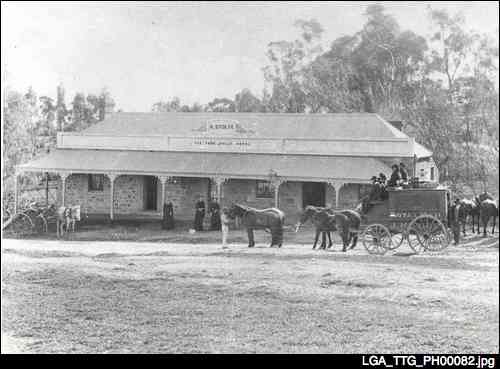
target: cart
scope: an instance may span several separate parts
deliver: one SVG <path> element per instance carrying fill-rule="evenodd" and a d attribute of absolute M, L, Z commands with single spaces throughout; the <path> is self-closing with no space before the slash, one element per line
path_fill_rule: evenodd
<path fill-rule="evenodd" d="M 447 227 L 449 192 L 446 188 L 432 188 L 388 189 L 388 199 L 369 202 L 362 221 L 360 238 L 367 251 L 371 254 L 383 255 L 389 250 L 398 249 L 405 241 L 416 254 L 424 251 L 441 251 L 449 245 L 451 237 Z"/>

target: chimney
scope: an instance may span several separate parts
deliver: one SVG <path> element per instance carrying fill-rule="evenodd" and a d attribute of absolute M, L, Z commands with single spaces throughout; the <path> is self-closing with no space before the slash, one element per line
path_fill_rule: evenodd
<path fill-rule="evenodd" d="M 105 90 L 101 95 L 100 99 L 99 118 L 100 121 L 104 120 L 107 115 L 113 113 L 114 111 L 115 104 L 113 100 L 110 96 Z"/>
<path fill-rule="evenodd" d="M 403 122 L 400 120 L 391 120 L 393 121 L 388 121 L 390 124 L 399 130 L 402 131 Z"/>
<path fill-rule="evenodd" d="M 65 92 L 64 87 L 60 83 L 57 87 L 57 93 L 56 110 L 57 130 L 61 132 L 64 128 L 65 110 L 65 102 L 64 104 L 65 97 Z"/>

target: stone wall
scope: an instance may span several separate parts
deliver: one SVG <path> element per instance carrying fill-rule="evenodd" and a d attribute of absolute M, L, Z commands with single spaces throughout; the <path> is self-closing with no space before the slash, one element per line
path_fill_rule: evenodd
<path fill-rule="evenodd" d="M 165 188 L 166 200 L 173 202 L 175 218 L 181 220 L 191 220 L 194 216 L 194 206 L 200 194 L 207 204 L 209 178 L 183 178 L 176 179 L 167 183 Z M 88 191 L 88 174 L 73 174 L 66 179 L 66 205 L 80 205 L 89 213 L 109 214 L 110 188 L 110 180 L 105 176 L 103 187 L 103 191 Z M 125 214 L 132 214 L 144 211 L 144 177 L 124 175 L 116 178 L 114 188 L 114 215 Z M 257 185 L 255 180 L 230 179 L 222 185 L 222 202 L 221 207 L 229 206 L 233 203 L 243 203 L 256 208 L 266 208 L 274 206 L 274 196 L 270 198 L 257 198 L 256 193 Z M 287 224 L 295 223 L 302 210 L 302 182 L 286 182 L 280 185 L 279 194 L 279 206 L 287 216 Z M 353 208 L 359 203 L 360 185 L 356 184 L 347 184 L 340 190 L 340 208 Z M 335 206 L 335 190 L 331 185 L 325 184 L 325 202 L 327 206 Z M 161 182 L 158 181 L 157 192 L 158 204 L 157 213 L 161 214 L 162 205 Z M 212 193 L 215 193 L 215 184 L 211 183 Z M 58 197 L 61 203 L 60 190 Z"/>

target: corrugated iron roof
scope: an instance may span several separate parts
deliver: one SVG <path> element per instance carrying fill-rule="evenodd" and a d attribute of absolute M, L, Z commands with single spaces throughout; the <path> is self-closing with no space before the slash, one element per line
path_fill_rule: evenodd
<path fill-rule="evenodd" d="M 111 114 L 103 121 L 81 132 L 82 135 L 89 134 L 118 135 L 192 135 L 199 132 L 208 121 L 215 119 L 234 120 L 256 137 L 275 138 L 319 138 L 324 139 L 347 138 L 406 138 L 407 136 L 376 114 L 369 113 L 315 114 L 301 114 L 247 113 L 149 113 L 119 113 Z"/>
<path fill-rule="evenodd" d="M 141 151 L 106 150 L 66 149 L 57 149 L 44 157 L 19 166 L 19 169 L 29 171 L 64 171 L 84 173 L 100 172 L 104 173 L 159 174 L 178 176 L 187 176 L 208 177 L 218 175 L 245 178 L 266 178 L 272 169 L 278 176 L 292 179 L 302 180 L 327 179 L 349 179 L 353 181 L 368 181 L 373 176 L 381 172 L 390 173 L 390 168 L 378 160 L 373 158 L 294 155 L 216 153 L 157 152 Z"/>

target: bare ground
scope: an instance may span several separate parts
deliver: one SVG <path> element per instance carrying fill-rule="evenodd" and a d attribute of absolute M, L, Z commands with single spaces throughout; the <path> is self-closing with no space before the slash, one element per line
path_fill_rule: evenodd
<path fill-rule="evenodd" d="M 383 256 L 369 256 L 361 245 L 347 253 L 340 252 L 340 245 L 335 245 L 333 251 L 312 251 L 309 244 L 287 242 L 282 249 L 267 248 L 267 234 L 258 235 L 258 247 L 249 250 L 241 241 L 242 235 L 233 235 L 233 244 L 225 251 L 215 242 L 194 244 L 165 242 L 24 240 L 4 239 L 2 243 L 2 352 L 54 353 L 266 353 L 455 352 L 499 352 L 499 270 L 498 237 L 471 237 L 458 247 L 452 246 L 438 254 L 412 255 L 406 246 Z"/>

